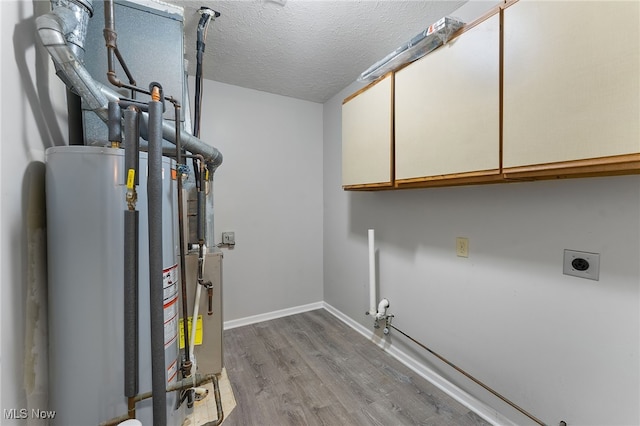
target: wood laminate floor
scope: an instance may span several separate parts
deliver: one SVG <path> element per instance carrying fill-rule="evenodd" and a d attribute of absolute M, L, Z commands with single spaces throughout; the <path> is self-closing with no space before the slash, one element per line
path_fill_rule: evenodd
<path fill-rule="evenodd" d="M 223 426 L 340 425 L 376 425 L 389 426 L 412 425 L 488 425 L 485 421 L 442 392 L 326 311 L 322 309 L 224 331 L 225 364 L 237 404 L 236 408 L 226 416 Z"/>

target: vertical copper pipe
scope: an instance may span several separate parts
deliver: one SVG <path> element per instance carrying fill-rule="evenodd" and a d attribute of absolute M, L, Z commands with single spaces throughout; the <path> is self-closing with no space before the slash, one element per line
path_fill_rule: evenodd
<path fill-rule="evenodd" d="M 128 397 L 128 416 L 130 419 L 134 419 L 136 416 L 136 401 L 134 397 L 130 397 L 129 399 Z"/>

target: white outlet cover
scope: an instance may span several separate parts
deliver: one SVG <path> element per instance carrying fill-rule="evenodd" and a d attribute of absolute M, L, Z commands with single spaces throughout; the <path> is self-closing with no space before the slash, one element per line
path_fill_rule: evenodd
<path fill-rule="evenodd" d="M 595 253 L 564 249 L 563 268 L 563 274 L 598 281 L 599 279 L 600 254 Z"/>

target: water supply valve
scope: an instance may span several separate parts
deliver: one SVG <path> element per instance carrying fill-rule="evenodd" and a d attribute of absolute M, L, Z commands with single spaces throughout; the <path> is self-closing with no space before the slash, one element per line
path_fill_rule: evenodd
<path fill-rule="evenodd" d="M 127 190 L 125 198 L 128 206 L 128 210 L 135 210 L 136 206 L 137 198 L 137 193 L 135 187 L 135 169 L 129 169 L 128 171 L 126 184 Z"/>

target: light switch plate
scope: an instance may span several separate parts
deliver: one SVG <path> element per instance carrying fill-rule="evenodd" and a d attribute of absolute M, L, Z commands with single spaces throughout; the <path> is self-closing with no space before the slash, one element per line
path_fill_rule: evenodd
<path fill-rule="evenodd" d="M 599 274 L 600 254 L 594 253 L 586 252 L 564 249 L 563 274 L 599 281 Z"/>

